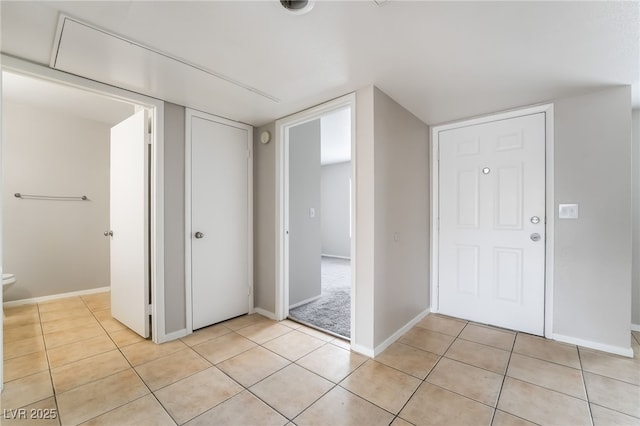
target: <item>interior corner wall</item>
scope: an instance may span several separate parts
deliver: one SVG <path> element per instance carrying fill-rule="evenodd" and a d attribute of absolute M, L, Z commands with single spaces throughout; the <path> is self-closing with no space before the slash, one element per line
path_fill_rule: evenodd
<path fill-rule="evenodd" d="M 632 220 L 631 215 L 631 93 L 630 87 L 619 87 L 585 95 L 557 100 L 555 104 L 554 173 L 555 177 L 555 208 L 562 203 L 579 203 L 579 216 L 578 220 L 555 219 L 554 304 L 553 335 L 625 350 L 630 349 Z"/>
<path fill-rule="evenodd" d="M 429 305 L 429 223 L 430 219 L 429 202 L 429 127 L 424 123 L 376 87 L 374 93 L 375 207 L 375 347 L 379 346 L 404 326 L 428 309 Z"/>
<path fill-rule="evenodd" d="M 350 258 L 351 254 L 350 217 L 350 203 L 351 161 L 325 165 L 321 166 L 321 221 L 322 255 L 344 258 Z"/>
<path fill-rule="evenodd" d="M 320 163 L 321 143 L 321 120 L 317 119 L 306 123 L 300 124 L 289 129 L 289 294 L 289 305 L 294 306 L 308 300 L 321 296 L 321 223 L 320 186 L 321 167 Z"/>
<path fill-rule="evenodd" d="M 4 101 L 3 106 L 3 165 L 3 233 L 4 271 L 15 274 L 19 282 L 5 291 L 5 301 L 33 298 L 110 286 L 109 241 L 102 234 L 109 226 L 109 155 L 110 125 L 72 116 L 55 111 Z M 61 201 L 20 199 L 13 196 L 18 192 L 28 194 L 72 196 L 87 195 L 89 201 Z"/>
<path fill-rule="evenodd" d="M 633 218 L 632 281 L 632 323 L 636 331 L 640 331 L 640 109 L 634 109 L 632 115 L 632 139 L 633 143 L 632 150 L 632 178 Z"/>
<path fill-rule="evenodd" d="M 185 111 L 185 107 L 165 102 L 164 107 L 164 260 L 164 274 L 165 286 L 164 290 L 165 306 L 165 333 L 170 333 L 182 330 L 186 327 L 185 261 Z"/>
<path fill-rule="evenodd" d="M 277 228 L 276 219 L 276 156 L 275 121 L 264 126 L 258 128 L 253 132 L 254 138 L 253 145 L 254 163 L 253 183 L 254 213 L 254 306 L 275 315 L 276 283 L 276 232 Z M 260 143 L 260 134 L 264 131 L 268 131 L 272 136 L 272 140 L 266 144 Z"/>
<path fill-rule="evenodd" d="M 354 328 L 351 332 L 352 338 L 352 347 L 358 351 L 373 354 L 374 344 L 374 280 L 375 253 L 374 242 L 375 226 L 374 195 L 375 191 L 374 136 L 374 86 L 369 86 L 356 91 L 356 163 L 356 210 L 355 233 L 357 251 L 355 266 L 356 271 L 355 294 L 355 303 L 356 307 Z"/>

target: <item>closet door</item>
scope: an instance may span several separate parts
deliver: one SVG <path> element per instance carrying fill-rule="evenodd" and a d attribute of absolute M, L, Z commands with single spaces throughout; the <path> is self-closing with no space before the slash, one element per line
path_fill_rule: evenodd
<path fill-rule="evenodd" d="M 191 225 L 189 242 L 191 249 L 191 283 L 192 329 L 197 329 L 247 313 L 250 309 L 252 267 L 251 246 L 251 195 L 250 169 L 251 127 L 210 116 L 188 115 L 187 122 L 190 127 L 191 193 Z"/>

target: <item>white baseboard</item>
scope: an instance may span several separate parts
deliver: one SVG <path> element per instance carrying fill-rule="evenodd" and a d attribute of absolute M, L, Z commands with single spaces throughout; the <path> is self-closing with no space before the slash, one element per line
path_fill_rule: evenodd
<path fill-rule="evenodd" d="M 272 320 L 277 320 L 276 317 L 275 313 L 271 312 L 261 308 L 255 308 L 254 307 L 253 312 L 266 317 Z"/>
<path fill-rule="evenodd" d="M 382 353 L 383 351 L 397 340 L 414 326 L 421 320 L 430 313 L 430 309 L 428 308 L 420 313 L 379 345 L 374 348 L 374 357 Z"/>
<path fill-rule="evenodd" d="M 289 309 L 293 309 L 297 307 L 301 306 L 319 299 L 323 296 L 322 295 L 318 295 L 318 296 L 313 297 L 302 301 L 295 304 L 289 306 Z"/>
<path fill-rule="evenodd" d="M 556 334 L 552 334 L 552 339 L 562 342 L 576 345 L 584 347 L 627 357 L 633 358 L 633 351 L 631 347 L 628 348 L 624 347 L 614 346 L 600 343 L 567 336 Z"/>
<path fill-rule="evenodd" d="M 354 352 L 361 354 L 370 358 L 374 358 L 375 353 L 373 349 L 360 345 L 351 342 L 351 350 Z"/>
<path fill-rule="evenodd" d="M 5 307 L 12 307 L 24 305 L 29 304 L 40 303 L 65 298 L 86 295 L 101 293 L 110 291 L 110 286 L 91 289 L 58 294 L 18 300 L 4 302 L 3 305 Z"/>
<path fill-rule="evenodd" d="M 371 348 L 351 342 L 351 350 L 371 358 L 374 358 L 381 353 L 419 322 L 421 320 L 430 313 L 430 309 L 427 308 L 399 329 L 383 342 L 374 348 Z"/>
<path fill-rule="evenodd" d="M 189 332 L 186 328 L 184 329 L 179 330 L 166 334 L 165 334 L 164 338 L 160 339 L 158 343 L 163 343 L 175 340 L 186 336 L 192 333 L 193 332 Z"/>
<path fill-rule="evenodd" d="M 343 256 L 335 255 L 325 254 L 321 254 L 322 257 L 334 258 L 339 259 L 348 260 L 352 260 L 350 259 L 352 258 Z"/>
<path fill-rule="evenodd" d="M 631 324 L 631 329 L 632 331 L 636 331 L 640 332 L 640 324 Z"/>

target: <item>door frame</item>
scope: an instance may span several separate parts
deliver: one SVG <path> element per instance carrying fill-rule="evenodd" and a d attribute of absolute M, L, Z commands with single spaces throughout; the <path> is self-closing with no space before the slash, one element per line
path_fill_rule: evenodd
<path fill-rule="evenodd" d="M 247 167 L 248 197 L 247 203 L 248 209 L 247 221 L 248 239 L 248 256 L 247 267 L 250 292 L 249 299 L 249 313 L 254 313 L 253 230 L 253 127 L 244 123 L 227 119 L 189 108 L 185 108 L 185 289 L 186 311 L 186 330 L 187 334 L 193 333 L 192 277 L 192 252 L 191 248 L 192 216 L 192 205 L 191 188 L 192 166 L 191 155 L 192 151 L 191 134 L 191 124 L 192 118 L 196 117 L 248 131 L 248 163 Z"/>
<path fill-rule="evenodd" d="M 430 261 L 431 274 L 430 281 L 431 312 L 438 313 L 439 309 L 439 192 L 439 134 L 443 131 L 514 118 L 540 113 L 545 113 L 545 205 L 546 225 L 545 262 L 544 333 L 545 337 L 551 337 L 553 329 L 553 312 L 554 238 L 555 207 L 554 194 L 554 105 L 550 103 L 502 112 L 435 126 L 431 130 L 430 152 L 431 186 Z"/>
<path fill-rule="evenodd" d="M 150 160 L 150 209 L 149 213 L 150 229 L 150 251 L 149 255 L 150 266 L 152 340 L 156 343 L 163 343 L 169 339 L 165 331 L 164 274 L 164 102 L 160 100 L 146 96 L 46 67 L 14 57 L 2 54 L 2 70 L 29 76 L 35 78 L 73 87 L 102 96 L 136 105 L 149 109 L 149 115 L 152 121 L 152 135 L 151 139 L 152 153 Z"/>
<path fill-rule="evenodd" d="M 355 317 L 356 305 L 356 261 L 357 257 L 356 236 L 356 218 L 357 210 L 356 197 L 357 193 L 356 166 L 356 93 L 351 93 L 280 119 L 276 121 L 275 129 L 276 157 L 276 238 L 275 317 L 278 321 L 286 319 L 289 313 L 289 240 L 288 236 L 289 220 L 289 128 L 312 121 L 336 110 L 346 107 L 350 107 L 351 123 L 351 214 L 350 220 L 352 232 L 351 243 L 351 342 L 355 342 L 357 333 Z"/>

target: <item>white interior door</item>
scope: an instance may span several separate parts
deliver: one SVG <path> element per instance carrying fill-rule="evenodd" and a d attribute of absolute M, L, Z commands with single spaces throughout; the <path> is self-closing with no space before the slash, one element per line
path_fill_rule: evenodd
<path fill-rule="evenodd" d="M 190 124 L 191 128 L 191 255 L 192 329 L 198 329 L 249 312 L 251 292 L 250 280 L 251 274 L 249 235 L 249 210 L 250 206 L 249 175 L 250 134 L 248 128 L 235 126 L 199 117 L 192 116 Z"/>
<path fill-rule="evenodd" d="M 439 311 L 444 314 L 540 335 L 544 332 L 545 210 L 545 113 L 531 115 L 443 131 L 439 135 L 439 204 L 440 208 L 439 287 Z"/>
<path fill-rule="evenodd" d="M 111 129 L 110 184 L 110 228 L 112 233 L 110 248 L 111 292 L 111 313 L 113 317 L 143 337 L 149 337 L 149 317 L 147 310 L 149 303 L 149 233 L 148 210 L 149 190 L 148 175 L 147 110 L 142 110 Z"/>

